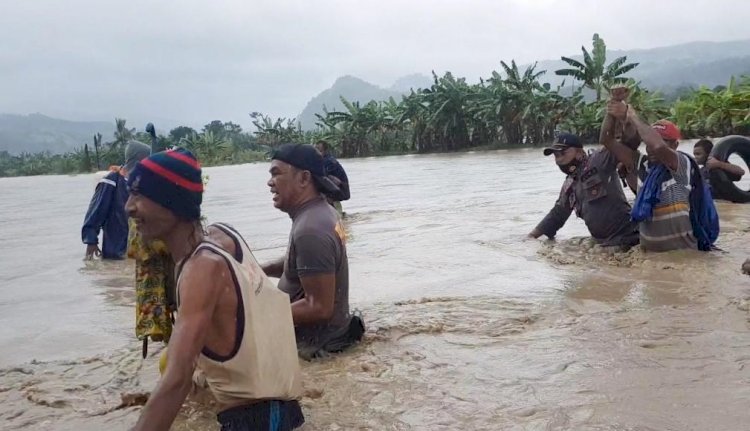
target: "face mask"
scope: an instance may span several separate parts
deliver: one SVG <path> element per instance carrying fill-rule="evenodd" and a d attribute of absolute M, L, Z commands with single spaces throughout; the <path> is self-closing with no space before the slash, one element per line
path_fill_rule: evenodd
<path fill-rule="evenodd" d="M 567 176 L 568 175 L 574 174 L 578 169 L 578 168 L 581 163 L 581 161 L 577 159 L 575 159 L 570 162 L 566 164 L 562 165 L 558 165 L 559 169 Z"/>

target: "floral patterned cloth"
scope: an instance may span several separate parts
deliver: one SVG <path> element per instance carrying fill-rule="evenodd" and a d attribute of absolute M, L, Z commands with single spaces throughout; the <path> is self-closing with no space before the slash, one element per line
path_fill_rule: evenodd
<path fill-rule="evenodd" d="M 149 338 L 153 341 L 168 341 L 172 331 L 173 313 L 176 308 L 174 298 L 174 264 L 165 244 L 161 241 L 144 242 L 137 230 L 132 217 L 129 221 L 128 257 L 135 259 L 136 267 L 135 281 L 136 293 L 136 321 L 135 330 L 137 338 L 141 340 Z"/>

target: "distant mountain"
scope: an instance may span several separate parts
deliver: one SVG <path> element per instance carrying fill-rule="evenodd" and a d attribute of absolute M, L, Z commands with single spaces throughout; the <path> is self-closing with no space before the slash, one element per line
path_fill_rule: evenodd
<path fill-rule="evenodd" d="M 412 89 L 416 90 L 422 88 L 430 88 L 434 82 L 433 79 L 422 74 L 412 74 L 399 78 L 389 89 L 389 90 L 401 93 L 409 93 Z"/>
<path fill-rule="evenodd" d="M 669 92 L 681 87 L 697 87 L 703 85 L 710 87 L 727 84 L 731 76 L 750 75 L 750 40 L 723 42 L 696 42 L 650 49 L 628 50 L 608 50 L 607 57 L 608 63 L 620 56 L 627 56 L 629 62 L 636 62 L 640 65 L 627 75 L 641 81 L 644 86 L 651 89 Z M 297 118 L 304 129 L 313 129 L 317 120 L 314 114 L 323 112 L 325 106 L 329 111 L 343 109 L 340 99 L 341 95 L 351 101 L 367 102 L 371 100 L 381 101 L 393 97 L 399 101 L 401 95 L 409 93 L 411 89 L 428 88 L 433 84 L 433 79 L 421 74 L 415 74 L 401 77 L 387 90 L 352 76 L 341 77 L 331 87 L 312 99 Z M 558 59 L 539 61 L 536 69 L 548 71 L 541 80 L 555 86 L 561 84 L 565 78 L 566 90 L 573 84 L 580 85 L 569 78 L 555 75 L 555 70 L 566 68 L 567 64 Z M 581 55 L 567 55 L 575 59 L 581 60 Z"/>
<path fill-rule="evenodd" d="M 636 62 L 640 65 L 627 75 L 641 81 L 646 88 L 667 90 L 683 86 L 707 86 L 726 85 L 732 75 L 750 74 L 750 40 L 724 42 L 694 42 L 678 45 L 650 49 L 630 50 L 607 50 L 607 63 L 621 56 L 626 56 L 629 63 Z M 547 70 L 542 80 L 550 83 L 554 86 L 566 79 L 566 85 L 571 84 L 571 77 L 556 76 L 554 71 L 569 66 L 560 60 L 538 61 L 537 70 Z M 581 60 L 581 55 L 571 58 Z"/>
<path fill-rule="evenodd" d="M 46 151 L 54 153 L 63 153 L 81 147 L 85 144 L 93 145 L 93 135 L 101 132 L 104 142 L 112 137 L 115 127 L 114 122 L 79 122 L 56 119 L 38 113 L 24 116 L 22 115 L 0 114 L 0 151 L 6 151 L 12 154 L 19 154 L 25 152 L 32 153 Z"/>
<path fill-rule="evenodd" d="M 344 76 L 337 79 L 330 88 L 325 90 L 310 100 L 304 109 L 297 118 L 297 120 L 304 130 L 315 129 L 317 120 L 316 113 L 323 113 L 326 108 L 329 111 L 342 110 L 344 107 L 339 97 L 343 97 L 352 102 L 357 102 L 366 103 L 372 100 L 381 101 L 393 97 L 399 101 L 403 92 L 396 91 L 385 89 L 352 76 Z"/>

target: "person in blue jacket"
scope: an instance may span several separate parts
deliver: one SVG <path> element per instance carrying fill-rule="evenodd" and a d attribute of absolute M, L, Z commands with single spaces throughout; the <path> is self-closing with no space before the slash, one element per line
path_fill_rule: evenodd
<path fill-rule="evenodd" d="M 150 146 L 136 141 L 130 141 L 125 148 L 125 163 L 120 169 L 109 173 L 99 181 L 85 217 L 82 229 L 82 241 L 86 246 L 85 259 L 91 259 L 95 256 L 105 259 L 123 259 L 126 253 L 128 238 L 128 219 L 125 209 L 125 204 L 128 198 L 128 192 L 126 183 L 127 173 L 134 168 L 135 164 L 150 155 L 151 150 Z M 103 231 L 102 239 L 103 245 L 99 248 L 99 231 Z"/>

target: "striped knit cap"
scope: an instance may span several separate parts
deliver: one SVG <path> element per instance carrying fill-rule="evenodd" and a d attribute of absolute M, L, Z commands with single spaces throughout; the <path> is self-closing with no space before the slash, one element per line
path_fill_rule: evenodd
<path fill-rule="evenodd" d="M 170 210 L 179 217 L 188 221 L 200 220 L 200 207 L 202 200 L 203 187 L 200 164 L 190 151 L 181 148 L 177 148 L 172 150 L 156 153 L 140 161 L 128 176 L 128 188 L 134 188 L 141 194 L 162 206 Z"/>

